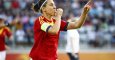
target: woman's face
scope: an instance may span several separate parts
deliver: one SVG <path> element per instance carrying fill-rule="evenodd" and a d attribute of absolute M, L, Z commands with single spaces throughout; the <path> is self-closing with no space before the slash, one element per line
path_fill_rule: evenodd
<path fill-rule="evenodd" d="M 47 0 L 47 3 L 45 8 L 44 6 L 43 12 L 44 12 L 49 15 L 54 16 L 55 16 L 56 12 L 56 8 L 55 4 L 53 0 Z"/>

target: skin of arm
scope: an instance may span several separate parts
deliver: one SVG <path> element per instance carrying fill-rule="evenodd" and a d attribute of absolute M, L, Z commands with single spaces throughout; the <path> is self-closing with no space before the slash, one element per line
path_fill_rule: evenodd
<path fill-rule="evenodd" d="M 12 34 L 9 38 L 10 41 L 13 41 L 13 37 Z"/>
<path fill-rule="evenodd" d="M 51 27 L 49 28 L 48 32 L 53 34 L 57 34 L 59 31 L 61 23 L 61 18 L 63 11 L 63 10 L 59 8 L 58 10 L 57 8 L 56 16 L 53 18 L 56 20 L 55 24 Z"/>
<path fill-rule="evenodd" d="M 74 22 L 70 22 L 68 25 L 67 29 L 73 29 L 80 28 L 82 26 L 86 19 L 88 13 L 91 7 L 90 5 L 92 1 L 90 0 L 89 1 L 85 6 L 84 5 L 83 11 L 81 15 L 79 20 L 77 20 Z"/>
<path fill-rule="evenodd" d="M 10 50 L 10 47 L 6 45 L 5 46 L 6 50 Z"/>

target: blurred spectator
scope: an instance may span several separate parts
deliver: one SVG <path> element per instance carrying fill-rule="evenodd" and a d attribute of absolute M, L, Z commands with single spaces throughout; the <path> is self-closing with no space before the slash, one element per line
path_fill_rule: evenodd
<path fill-rule="evenodd" d="M 114 47 L 115 47 L 115 30 L 112 34 L 111 42 L 111 46 Z"/>
<path fill-rule="evenodd" d="M 32 40 L 33 36 L 33 31 L 31 29 L 33 28 L 29 27 L 26 29 L 26 33 L 27 41 L 28 45 L 30 45 L 34 42 L 32 42 L 33 38 Z"/>
<path fill-rule="evenodd" d="M 76 14 L 79 14 L 80 6 L 79 7 L 79 2 L 76 0 L 72 2 L 71 5 L 72 11 L 76 17 L 77 16 L 79 16 Z M 76 10 L 77 10 L 77 11 L 76 12 Z"/>
<path fill-rule="evenodd" d="M 115 3 L 114 5 L 115 1 L 115 0 L 109 0 L 110 2 L 110 4 L 115 11 Z"/>
<path fill-rule="evenodd" d="M 107 20 L 108 25 L 114 25 L 114 18 L 112 16 L 108 16 L 108 22 Z"/>
<path fill-rule="evenodd" d="M 18 22 L 16 25 L 16 34 L 15 32 L 16 38 L 15 37 L 17 44 L 23 43 L 25 39 L 25 33 L 23 29 L 23 26 L 21 22 Z"/>
<path fill-rule="evenodd" d="M 93 4 L 92 5 L 92 9 L 91 9 L 88 17 L 83 27 L 83 29 L 81 28 L 82 31 L 85 31 L 79 34 L 83 35 L 81 39 L 82 40 L 84 40 L 84 37 L 91 36 L 93 37 L 89 37 L 86 41 L 85 39 L 86 42 L 91 40 L 95 40 L 97 39 L 96 36 L 102 33 L 103 31 L 103 34 L 101 35 L 105 36 L 106 34 L 110 32 L 110 34 L 108 35 L 112 36 L 112 33 L 115 29 L 114 30 L 115 20 L 115 0 L 94 0 Z M 5 22 L 12 24 L 13 24 L 13 27 L 16 28 L 14 33 L 16 33 L 18 29 L 20 31 L 19 27 L 20 29 L 21 27 L 21 30 L 25 32 L 26 33 L 24 33 L 26 37 L 25 38 L 30 44 L 30 38 L 33 36 L 30 34 L 33 34 L 32 30 L 34 21 L 36 17 L 39 14 L 34 14 L 33 10 L 32 12 L 30 5 L 31 7 L 33 0 L 0 0 L 0 15 L 4 16 L 6 21 Z M 75 16 L 79 16 L 80 12 L 81 12 L 82 6 L 84 6 L 87 2 L 87 0 L 56 0 L 55 3 L 56 1 L 57 8 L 62 8 L 64 9 L 64 13 L 62 18 L 65 19 L 69 18 L 68 17 L 71 13 L 72 12 Z M 16 25 L 16 21 L 17 23 L 18 21 L 22 23 L 20 24 L 24 27 L 19 26 L 18 23 Z M 111 40 L 112 39 L 108 39 L 109 43 Z M 97 33 L 95 30 L 98 30 L 98 34 Z M 98 28 L 96 27 L 99 27 L 100 30 L 99 31 Z M 98 38 L 99 39 L 101 39 L 101 37 Z M 92 29 L 94 30 L 90 30 L 91 29 Z M 105 35 L 103 35 L 104 34 L 105 34 Z"/>
<path fill-rule="evenodd" d="M 19 3 L 20 7 L 22 10 L 26 8 L 27 2 L 26 4 L 26 0 L 19 0 Z"/>
<path fill-rule="evenodd" d="M 6 9 L 10 9 L 11 7 L 11 3 L 12 2 L 8 1 L 5 0 L 4 3 L 4 8 Z"/>
<path fill-rule="evenodd" d="M 18 9 L 20 6 L 18 0 L 12 0 L 12 8 L 14 9 Z"/>
<path fill-rule="evenodd" d="M 25 42 L 25 33 L 23 29 L 20 29 L 16 30 L 16 34 L 15 32 L 16 36 L 16 41 L 19 46 L 20 44 Z"/>
<path fill-rule="evenodd" d="M 3 8 L 3 0 L 0 0 L 0 8 Z"/>

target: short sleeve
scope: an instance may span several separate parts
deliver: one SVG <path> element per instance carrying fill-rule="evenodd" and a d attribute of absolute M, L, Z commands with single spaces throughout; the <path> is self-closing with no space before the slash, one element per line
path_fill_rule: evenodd
<path fill-rule="evenodd" d="M 41 30 L 45 32 L 49 31 L 48 30 L 51 26 L 52 25 L 48 23 L 43 20 L 42 17 L 39 17 L 35 22 L 35 26 L 34 27 L 35 31 L 37 31 Z"/>
<path fill-rule="evenodd" d="M 64 21 L 62 20 L 61 22 L 60 31 L 67 31 L 67 27 L 69 22 Z"/>
<path fill-rule="evenodd" d="M 41 30 L 40 29 L 41 23 L 40 25 L 39 18 L 37 18 L 34 23 L 34 32 Z"/>

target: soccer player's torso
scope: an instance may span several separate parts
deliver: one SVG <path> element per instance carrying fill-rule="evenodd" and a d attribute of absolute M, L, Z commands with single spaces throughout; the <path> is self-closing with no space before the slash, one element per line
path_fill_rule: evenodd
<path fill-rule="evenodd" d="M 36 28 L 36 26 L 33 27 L 35 28 L 34 31 L 34 36 L 35 42 L 34 46 L 32 50 L 32 54 L 30 55 L 35 55 L 33 56 L 39 57 L 45 59 L 52 59 L 50 58 L 54 59 L 55 58 L 56 59 L 57 58 L 57 54 L 55 53 L 57 53 L 58 41 L 59 34 L 54 35 L 49 33 L 47 33 L 44 31 L 40 29 L 37 31 L 35 30 Z M 40 24 L 44 22 L 48 23 L 52 25 L 56 22 L 54 20 L 48 21 L 50 20 L 46 20 L 46 18 L 45 18 L 41 16 L 42 17 L 39 17 L 40 20 L 35 21 L 40 23 Z M 37 54 L 36 55 L 36 53 L 37 53 Z M 44 57 L 45 58 L 43 58 L 43 57 Z"/>
<path fill-rule="evenodd" d="M 59 33 L 55 35 L 54 34 L 51 34 L 40 29 L 39 31 L 37 31 L 36 33 L 34 33 L 35 35 L 34 36 L 35 38 L 38 37 L 37 39 L 34 39 L 38 41 L 41 39 L 41 40 L 45 40 L 41 42 L 44 42 L 45 44 L 54 44 L 54 43 L 57 44 L 58 41 Z M 43 23 L 43 21 L 50 24 L 50 25 L 54 25 L 55 22 L 55 20 L 53 19 L 52 20 L 48 20 L 45 17 L 41 16 L 39 17 L 39 22 L 40 22 L 40 24 Z M 38 36 L 36 36 L 38 34 Z M 38 36 L 39 36 L 39 37 Z M 38 40 L 37 40 L 38 39 Z M 46 42 L 46 43 L 45 43 Z"/>
<path fill-rule="evenodd" d="M 6 32 L 6 28 L 4 27 L 2 28 L 0 28 L 0 51 L 6 50 L 5 49 L 5 40 Z"/>

